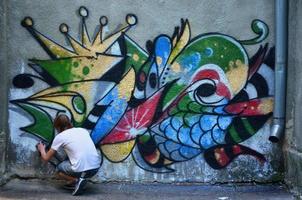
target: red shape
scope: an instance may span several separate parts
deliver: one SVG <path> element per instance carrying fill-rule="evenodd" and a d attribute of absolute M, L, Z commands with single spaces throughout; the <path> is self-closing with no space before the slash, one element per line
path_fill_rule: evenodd
<path fill-rule="evenodd" d="M 251 116 L 267 114 L 268 113 L 263 113 L 259 108 L 262 102 L 260 99 L 255 99 L 245 102 L 241 102 L 228 105 L 225 107 L 225 111 L 231 114 L 237 114 L 240 116 Z"/>
<path fill-rule="evenodd" d="M 215 152 L 215 157 L 218 163 L 222 166 L 226 166 L 230 161 L 229 157 L 227 155 L 224 150 L 224 148 L 218 148 L 214 150 Z M 217 153 L 217 157 L 216 155 Z"/>
<path fill-rule="evenodd" d="M 200 80 L 205 79 L 220 80 L 220 77 L 218 73 L 214 70 L 206 69 L 207 70 L 202 70 L 195 75 L 193 79 L 193 82 Z"/>
<path fill-rule="evenodd" d="M 229 90 L 226 85 L 220 82 L 216 85 L 217 90 L 216 88 L 216 93 L 220 96 L 226 97 L 227 99 L 231 99 L 231 94 Z"/>
<path fill-rule="evenodd" d="M 146 80 L 146 76 L 144 72 L 141 72 L 139 76 L 139 79 L 141 83 L 144 83 Z"/>
<path fill-rule="evenodd" d="M 148 162 L 153 164 L 156 163 L 156 162 L 159 158 L 159 154 L 155 153 L 157 152 L 155 150 L 153 153 L 149 155 L 145 155 L 144 157 Z"/>
<path fill-rule="evenodd" d="M 235 155 L 237 155 L 242 153 L 242 151 L 239 145 L 234 145 L 232 148 L 234 156 Z"/>
<path fill-rule="evenodd" d="M 122 142 L 130 140 L 134 138 L 139 134 L 142 134 L 146 128 L 152 123 L 152 120 L 155 114 L 156 109 L 162 94 L 163 88 L 157 92 L 146 101 L 142 104 L 135 108 L 128 110 L 112 131 L 101 141 L 101 144 L 111 144 L 119 142 Z M 143 132 L 139 132 L 140 130 L 143 131 Z"/>

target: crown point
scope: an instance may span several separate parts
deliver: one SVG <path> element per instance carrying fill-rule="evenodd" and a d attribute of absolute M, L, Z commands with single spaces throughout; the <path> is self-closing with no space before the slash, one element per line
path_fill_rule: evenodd
<path fill-rule="evenodd" d="M 137 24 L 137 17 L 133 14 L 128 14 L 126 17 L 126 22 L 131 26 L 132 26 L 136 24 Z"/>
<path fill-rule="evenodd" d="M 22 26 L 27 27 L 32 27 L 33 25 L 33 19 L 30 17 L 26 17 L 22 20 L 22 24 L 21 22 Z"/>
<path fill-rule="evenodd" d="M 59 28 L 61 33 L 67 33 L 69 28 L 67 24 L 63 23 L 62 23 Z"/>
<path fill-rule="evenodd" d="M 101 16 L 99 20 L 101 25 L 104 26 L 106 26 L 108 22 L 108 18 L 105 16 Z"/>
<path fill-rule="evenodd" d="M 88 17 L 89 13 L 87 8 L 83 6 L 82 5 L 79 9 L 79 15 L 83 17 Z"/>

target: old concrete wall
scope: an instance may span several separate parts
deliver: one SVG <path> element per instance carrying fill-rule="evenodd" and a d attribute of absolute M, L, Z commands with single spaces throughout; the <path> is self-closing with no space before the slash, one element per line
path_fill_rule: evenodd
<path fill-rule="evenodd" d="M 0 66 L 1 70 L 0 83 L 1 83 L 0 88 L 1 103 L 0 110 L 0 185 L 4 180 L 4 176 L 6 164 L 6 158 L 5 160 L 6 154 L 7 135 L 8 133 L 7 125 L 8 119 L 8 109 L 7 104 L 8 98 L 7 100 L 8 92 L 8 79 L 6 75 L 4 74 L 8 74 L 7 63 L 7 56 L 6 52 L 7 46 L 6 47 L 7 42 L 6 31 L 6 25 L 7 19 L 6 14 L 6 3 L 5 1 L 1 1 L 0 8 L 0 27 L 2 27 L 0 31 L 0 45 L 1 43 L 0 52 Z"/>
<path fill-rule="evenodd" d="M 286 157 L 286 181 L 294 190 L 294 191 L 302 193 L 302 148 L 301 146 L 302 140 L 301 127 L 302 129 L 301 116 L 302 111 L 301 108 L 302 98 L 301 81 L 302 71 L 301 67 L 302 63 L 302 58 L 301 51 L 302 43 L 301 39 L 302 33 L 302 23 L 301 18 L 302 6 L 302 2 L 294 0 L 295 1 L 289 1 L 289 18 L 288 23 L 289 27 L 288 50 L 288 68 L 287 95 L 287 113 L 286 136 L 286 142 L 284 146 L 285 153 Z"/>
<path fill-rule="evenodd" d="M 55 168 L 50 164 L 42 164 L 35 148 L 36 143 L 42 139 L 49 143 L 53 137 L 52 120 L 58 112 L 65 112 L 72 117 L 75 125 L 90 129 L 94 141 L 102 152 L 103 162 L 97 180 L 127 181 L 192 182 L 248 182 L 253 181 L 266 182 L 282 180 L 282 159 L 280 147 L 268 141 L 270 116 L 272 110 L 273 64 L 273 51 L 268 50 L 274 46 L 274 0 L 228 0 L 202 1 L 198 0 L 184 1 L 104 1 L 96 0 L 87 2 L 68 0 L 43 1 L 33 0 L 11 0 L 7 2 L 8 13 L 7 40 L 0 44 L 7 42 L 9 91 L 9 168 L 11 173 L 27 177 L 48 177 Z M 98 33 L 99 17 L 105 15 L 109 26 L 105 26 L 106 18 L 102 18 L 103 30 L 107 36 L 117 33 L 105 41 L 94 46 L 84 40 L 80 32 L 82 25 L 78 10 L 83 4 L 89 11 L 89 17 L 84 19 L 91 39 Z M 268 26 L 270 32 L 263 30 L 258 38 L 251 28 L 251 24 L 254 19 L 261 19 L 253 24 L 255 30 Z M 73 42 L 73 48 L 68 44 L 64 34 L 72 41 L 71 35 L 78 42 Z M 180 26 L 178 34 L 173 36 L 175 26 Z M 180 18 L 188 19 L 181 27 Z M 119 36 L 121 28 L 127 36 Z M 83 7 L 81 16 L 86 16 L 86 11 Z M 270 43 L 268 47 L 259 48 L 266 43 Z M 154 42 L 146 44 L 149 39 Z"/>

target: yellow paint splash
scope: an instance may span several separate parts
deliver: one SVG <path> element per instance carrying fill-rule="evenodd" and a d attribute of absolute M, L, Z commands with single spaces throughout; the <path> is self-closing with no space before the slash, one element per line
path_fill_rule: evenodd
<path fill-rule="evenodd" d="M 158 56 L 157 55 L 156 60 L 157 64 L 160 65 L 162 64 L 162 58 Z"/>
<path fill-rule="evenodd" d="M 230 70 L 226 73 L 227 78 L 230 84 L 233 95 L 237 94 L 242 88 L 245 84 L 247 80 L 248 72 L 248 66 L 245 64 L 240 60 L 236 60 L 235 62 L 231 61 L 229 62 L 229 66 Z"/>
<path fill-rule="evenodd" d="M 126 158 L 130 154 L 133 147 L 135 143 L 135 139 L 121 143 L 113 144 L 109 144 L 101 145 L 100 147 L 105 156 L 114 162 L 120 162 Z"/>
<path fill-rule="evenodd" d="M 181 67 L 179 63 L 175 62 L 171 65 L 171 70 L 177 73 L 181 72 Z"/>
<path fill-rule="evenodd" d="M 263 114 L 267 114 L 272 112 L 273 110 L 273 108 L 274 102 L 272 98 L 266 98 L 265 100 L 264 98 L 259 106 L 259 108 L 258 108 L 261 113 Z"/>
<path fill-rule="evenodd" d="M 121 81 L 117 87 L 118 89 L 118 97 L 121 99 L 125 98 L 123 99 L 129 100 L 131 96 L 131 94 L 134 88 L 135 80 L 135 73 L 133 68 L 131 68 L 129 72 L 126 75 Z"/>
<path fill-rule="evenodd" d="M 139 59 L 139 57 L 135 52 L 132 57 L 134 61 L 138 61 Z"/>

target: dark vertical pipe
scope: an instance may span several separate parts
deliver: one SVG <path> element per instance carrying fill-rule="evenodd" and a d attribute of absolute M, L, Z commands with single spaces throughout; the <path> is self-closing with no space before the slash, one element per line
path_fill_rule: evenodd
<path fill-rule="evenodd" d="M 288 29 L 287 25 L 288 15 L 288 0 L 275 0 L 276 14 L 275 22 L 276 26 L 276 43 L 275 62 L 276 66 L 275 67 L 275 90 L 274 107 L 273 120 L 273 124 L 271 128 L 271 134 L 269 140 L 273 142 L 279 142 L 281 137 L 284 132 L 285 122 L 285 109 L 286 87 L 286 75 L 287 53 L 287 39 Z"/>

